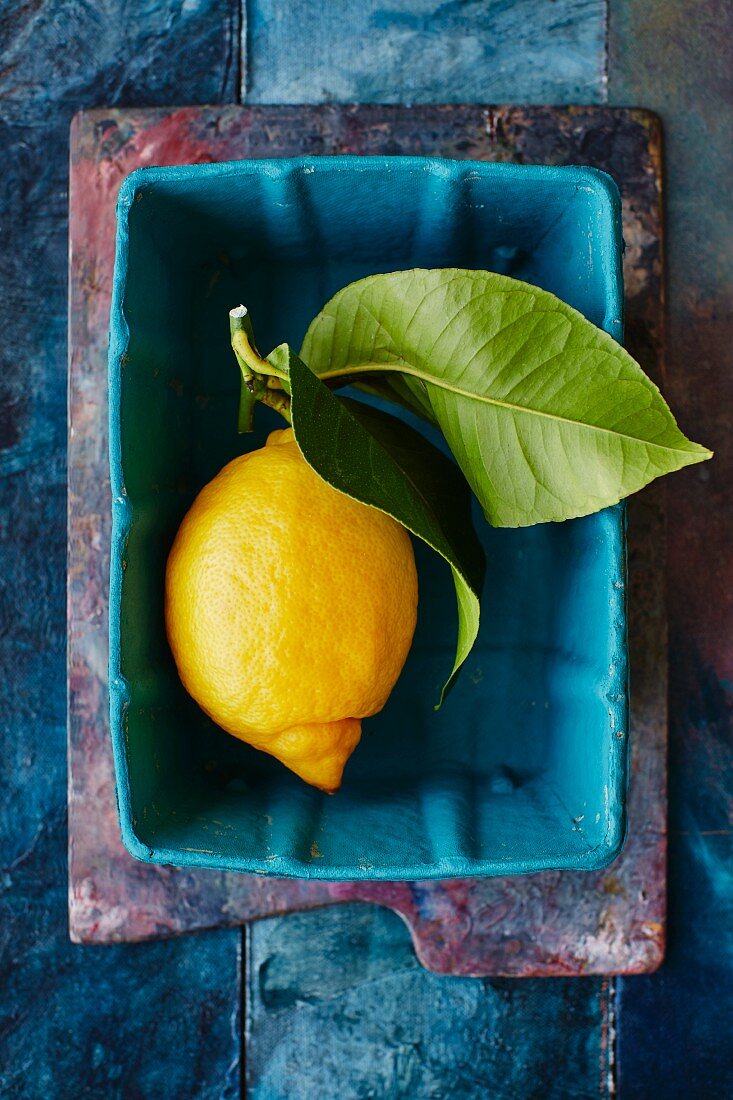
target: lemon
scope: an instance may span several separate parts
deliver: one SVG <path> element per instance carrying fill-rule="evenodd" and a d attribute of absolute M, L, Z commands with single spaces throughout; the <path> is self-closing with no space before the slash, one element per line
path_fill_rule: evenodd
<path fill-rule="evenodd" d="M 414 633 L 417 605 L 417 575 L 410 536 L 396 520 L 333 489 L 307 465 L 289 428 L 271 433 L 264 448 L 234 459 L 201 491 L 183 521 L 171 549 L 166 572 L 166 626 L 181 681 L 198 704 L 224 730 L 275 757 L 310 784 L 330 792 L 340 787 L 344 765 L 361 737 L 361 719 L 381 711 L 403 667 Z"/>

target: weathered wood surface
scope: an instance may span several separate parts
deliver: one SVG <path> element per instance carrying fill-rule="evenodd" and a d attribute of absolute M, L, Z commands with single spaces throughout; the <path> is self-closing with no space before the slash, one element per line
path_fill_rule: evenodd
<path fill-rule="evenodd" d="M 448 107 L 192 108 L 171 112 L 96 112 L 78 117 L 72 135 L 70 324 L 69 557 L 69 649 L 70 695 L 69 760 L 70 919 L 73 938 L 90 943 L 145 938 L 245 920 L 336 901 L 363 900 L 391 906 L 408 921 L 421 962 L 440 973 L 518 975 L 640 972 L 658 966 L 664 946 L 665 766 L 665 641 L 661 505 L 658 490 L 645 493 L 632 504 L 630 527 L 633 696 L 630 837 L 622 858 L 604 872 L 431 883 L 314 883 L 153 867 L 133 862 L 119 842 L 108 726 L 106 677 L 109 514 L 106 444 L 106 337 L 114 243 L 114 202 L 122 176 L 139 165 L 327 152 L 412 153 L 527 162 L 591 163 L 611 171 L 625 194 L 629 345 L 653 375 L 661 372 L 661 246 L 659 133 L 654 118 L 643 113 L 602 109 Z"/>
<path fill-rule="evenodd" d="M 677 475 L 668 484 L 668 605 L 670 636 L 670 798 L 669 843 L 670 943 L 664 968 L 643 981 L 621 981 L 619 992 L 619 1090 L 621 1097 L 720 1098 L 733 1096 L 733 634 L 733 208 L 729 191 L 733 174 L 733 69 L 731 62 L 733 7 L 727 0 L 671 0 L 650 4 L 644 0 L 612 0 L 610 22 L 610 93 L 616 102 L 643 102 L 661 113 L 665 123 L 669 330 L 666 390 L 684 428 L 716 451 L 714 460 L 698 470 Z"/>
<path fill-rule="evenodd" d="M 398 1100 L 572 1100 L 609 1096 L 612 1083 L 614 1004 L 610 986 L 614 980 L 445 978 L 420 968 L 397 916 L 375 906 L 347 906 L 254 923 L 247 929 L 246 1093 L 250 1100 L 312 1100 L 319 1098 Z"/>
<path fill-rule="evenodd" d="M 442 103 L 491 102 L 546 103 L 598 103 L 603 102 L 607 7 L 604 0 L 399 0 L 388 4 L 373 0 L 247 0 L 248 47 L 243 71 L 243 99 L 250 103 Z"/>
<path fill-rule="evenodd" d="M 67 917 L 66 828 L 65 574 L 66 568 L 66 378 L 68 127 L 75 110 L 102 102 L 154 103 L 232 99 L 236 92 L 226 57 L 238 48 L 230 0 L 201 0 L 195 5 L 166 0 L 143 4 L 70 0 L 0 3 L 0 288 L 0 675 L 3 679 L 0 730 L 0 1096 L 14 1100 L 69 1097 L 237 1097 L 239 1093 L 239 932 L 231 931 L 131 948 L 82 949 L 69 942 Z"/>

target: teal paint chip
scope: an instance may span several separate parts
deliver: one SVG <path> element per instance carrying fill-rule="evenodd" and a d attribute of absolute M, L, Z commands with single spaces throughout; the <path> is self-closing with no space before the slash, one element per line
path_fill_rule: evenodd
<path fill-rule="evenodd" d="M 504 272 L 553 291 L 620 340 L 622 319 L 621 224 L 619 194 L 609 177 L 588 168 L 535 167 L 410 157 L 324 157 L 143 169 L 126 178 L 120 193 L 110 341 L 110 433 L 113 521 L 110 590 L 110 687 L 111 723 L 122 838 L 132 855 L 149 862 L 321 879 L 418 879 L 526 873 L 553 868 L 594 869 L 609 863 L 621 849 L 626 825 L 628 706 L 624 505 L 582 519 L 518 530 L 493 530 L 476 516 L 488 561 L 482 628 L 474 651 L 441 712 L 433 709 L 455 645 L 455 607 L 449 570 L 431 551 L 417 545 L 421 599 L 418 628 L 409 661 L 385 710 L 365 723 L 362 742 L 346 767 L 343 789 L 332 798 L 308 787 L 274 760 L 222 732 L 198 709 L 180 684 L 165 636 L 162 589 L 166 557 L 178 525 L 198 490 L 235 454 L 259 446 L 278 419 L 259 408 L 254 437 L 236 434 L 239 377 L 228 343 L 228 309 L 243 300 L 251 310 L 262 349 L 286 340 L 298 347 L 310 319 L 336 290 L 363 275 L 418 266 L 482 268 Z"/>

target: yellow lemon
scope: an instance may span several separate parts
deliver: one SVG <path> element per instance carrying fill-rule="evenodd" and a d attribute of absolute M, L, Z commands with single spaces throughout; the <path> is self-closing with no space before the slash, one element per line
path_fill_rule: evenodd
<path fill-rule="evenodd" d="M 183 685 L 208 715 L 229 733 L 272 755 L 312 785 L 331 792 L 340 786 L 344 765 L 361 737 L 361 719 L 381 711 L 403 667 L 414 633 L 417 605 L 417 579 L 411 539 L 401 524 L 377 510 L 345 496 L 324 482 L 305 462 L 290 429 L 272 432 L 265 447 L 231 461 L 199 494 L 182 523 L 169 556 L 166 575 L 166 621 L 169 640 Z"/>

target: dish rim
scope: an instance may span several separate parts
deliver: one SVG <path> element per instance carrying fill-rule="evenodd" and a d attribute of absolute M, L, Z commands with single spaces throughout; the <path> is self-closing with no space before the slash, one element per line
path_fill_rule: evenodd
<path fill-rule="evenodd" d="M 133 523 L 132 507 L 125 490 L 121 440 L 122 369 L 131 337 L 124 310 L 130 240 L 129 213 L 141 190 L 160 184 L 194 181 L 210 177 L 267 176 L 277 179 L 298 170 L 311 174 L 340 170 L 362 173 L 418 171 L 450 179 L 471 174 L 502 176 L 508 181 L 533 178 L 573 184 L 598 196 L 600 216 L 595 230 L 605 288 L 603 329 L 621 343 L 623 322 L 623 298 L 621 198 L 613 177 L 594 167 L 573 165 L 538 165 L 414 156 L 363 156 L 346 154 L 234 160 L 174 166 L 141 166 L 122 180 L 116 207 L 115 261 L 112 288 L 108 366 L 110 479 L 112 503 L 109 614 L 109 683 L 111 732 L 119 823 L 124 846 L 133 857 L 147 863 L 204 868 L 276 877 L 335 881 L 410 881 L 531 874 L 549 870 L 599 870 L 616 859 L 626 839 L 629 737 L 629 682 L 626 542 L 626 510 L 624 501 L 606 511 L 619 511 L 615 552 L 618 556 L 616 604 L 608 607 L 610 626 L 623 667 L 619 675 L 625 691 L 609 707 L 610 775 L 606 793 L 607 832 L 597 845 L 567 857 L 480 859 L 448 856 L 432 864 L 383 868 L 354 865 L 337 868 L 287 855 L 259 859 L 147 845 L 138 837 L 134 821 L 124 722 L 131 695 L 122 670 L 122 589 L 124 548 Z"/>

